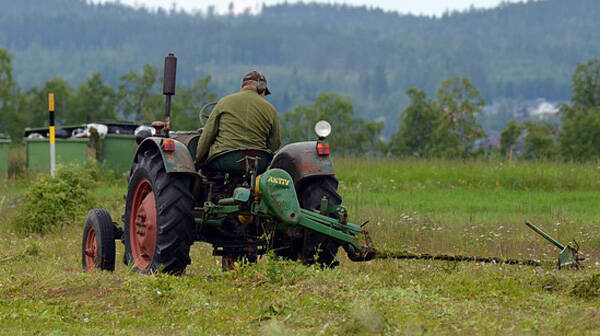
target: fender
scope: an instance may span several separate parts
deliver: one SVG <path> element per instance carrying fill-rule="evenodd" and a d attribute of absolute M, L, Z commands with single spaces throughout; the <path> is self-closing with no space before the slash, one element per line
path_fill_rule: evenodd
<path fill-rule="evenodd" d="M 329 155 L 325 156 L 319 156 L 316 149 L 317 141 L 307 141 L 288 144 L 279 150 L 274 157 L 271 163 L 271 168 L 279 168 L 288 172 L 292 178 L 293 182 L 297 189 L 302 182 L 309 178 L 319 176 L 335 176 L 335 172 L 332 161 Z"/>
<path fill-rule="evenodd" d="M 161 154 L 165 168 L 167 173 L 187 173 L 197 175 L 197 170 L 196 172 L 194 161 L 187 147 L 182 142 L 172 139 L 175 144 L 175 152 L 165 152 L 162 148 L 162 142 L 165 138 L 157 137 L 148 137 L 142 141 L 137 150 L 136 155 L 141 152 L 151 149 L 158 150 Z"/>

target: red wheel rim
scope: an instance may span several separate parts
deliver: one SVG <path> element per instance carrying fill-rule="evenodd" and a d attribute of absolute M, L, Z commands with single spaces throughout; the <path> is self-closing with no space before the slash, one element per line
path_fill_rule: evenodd
<path fill-rule="evenodd" d="M 86 236 L 85 261 L 87 271 L 91 271 L 96 268 L 98 257 L 98 249 L 95 230 L 92 228 L 90 228 Z"/>
<path fill-rule="evenodd" d="M 147 269 L 151 263 L 155 248 L 157 232 L 156 220 L 157 216 L 155 196 L 150 183 L 146 178 L 137 185 L 133 198 L 131 208 L 131 213 L 129 231 L 129 235 L 132 254 L 136 267 L 141 270 Z"/>

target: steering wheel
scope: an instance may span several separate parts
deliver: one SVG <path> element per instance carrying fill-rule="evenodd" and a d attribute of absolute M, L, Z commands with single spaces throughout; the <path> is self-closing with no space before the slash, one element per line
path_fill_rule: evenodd
<path fill-rule="evenodd" d="M 200 126 L 204 127 L 214 107 L 217 103 L 217 101 L 203 105 L 199 112 L 199 116 Z"/>

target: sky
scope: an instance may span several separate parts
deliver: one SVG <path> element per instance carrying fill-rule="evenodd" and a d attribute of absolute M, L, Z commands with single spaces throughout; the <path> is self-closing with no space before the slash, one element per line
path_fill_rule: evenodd
<path fill-rule="evenodd" d="M 381 8 L 385 10 L 420 15 L 434 15 L 438 16 L 442 14 L 447 10 L 462 10 L 467 9 L 472 5 L 478 8 L 488 8 L 496 6 L 502 2 L 517 2 L 522 0 L 306 0 L 303 2 L 339 3 L 343 3 L 360 6 L 364 5 Z M 235 12 L 240 13 L 249 7 L 255 14 L 260 8 L 262 3 L 269 5 L 284 2 L 280 0 L 177 0 L 120 0 L 121 3 L 137 6 L 141 4 L 147 7 L 159 7 L 170 8 L 175 2 L 177 7 L 190 11 L 199 9 L 204 11 L 209 6 L 214 6 L 219 13 L 225 13 L 228 9 L 229 3 L 233 1 Z M 94 2 L 107 2 L 116 0 L 94 0 Z M 288 0 L 288 2 L 297 2 L 294 0 Z"/>

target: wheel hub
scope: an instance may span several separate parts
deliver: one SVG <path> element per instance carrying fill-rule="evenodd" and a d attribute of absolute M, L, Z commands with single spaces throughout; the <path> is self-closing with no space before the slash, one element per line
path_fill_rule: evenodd
<path fill-rule="evenodd" d="M 98 256 L 98 248 L 96 240 L 96 234 L 93 228 L 90 228 L 87 234 L 86 238 L 85 261 L 86 267 L 88 271 L 90 271 L 96 268 Z"/>
<path fill-rule="evenodd" d="M 137 268 L 144 270 L 151 264 L 155 249 L 156 239 L 156 221 L 157 217 L 155 196 L 150 183 L 146 178 L 138 184 L 133 198 L 132 207 L 132 211 L 130 221 L 130 235 L 131 251 Z"/>

